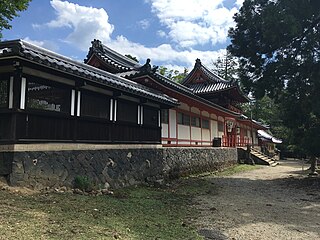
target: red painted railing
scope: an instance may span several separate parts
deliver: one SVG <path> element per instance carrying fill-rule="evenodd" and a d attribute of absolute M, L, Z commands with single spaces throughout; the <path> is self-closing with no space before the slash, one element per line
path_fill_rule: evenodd
<path fill-rule="evenodd" d="M 251 138 L 249 137 L 242 137 L 234 135 L 229 135 L 231 136 L 222 136 L 222 147 L 244 147 L 251 143 Z"/>

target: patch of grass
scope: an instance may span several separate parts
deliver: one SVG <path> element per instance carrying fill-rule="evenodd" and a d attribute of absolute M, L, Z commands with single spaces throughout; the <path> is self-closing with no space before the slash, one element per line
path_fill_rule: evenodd
<path fill-rule="evenodd" d="M 70 193 L 41 193 L 29 194 L 12 191 L 0 191 L 0 239 L 104 239 L 147 240 L 152 239 L 173 240 L 203 239 L 196 231 L 193 221 L 199 214 L 196 209 L 192 207 L 194 197 L 206 194 L 217 194 L 218 190 L 210 179 L 213 174 L 207 174 L 184 178 L 174 181 L 167 187 L 159 189 L 144 186 L 125 188 L 114 191 L 114 195 L 92 196 L 78 195 Z M 236 165 L 214 175 L 220 176 L 230 175 L 259 168 L 259 166 L 243 165 Z"/>
<path fill-rule="evenodd" d="M 141 240 L 148 239 L 202 239 L 197 233 L 189 220 L 197 213 L 189 207 L 190 196 L 172 190 L 168 188 L 164 189 L 158 189 L 147 187 L 132 187 L 115 191 L 114 196 L 91 196 L 77 195 L 70 193 L 51 193 L 47 194 L 39 193 L 29 195 L 7 191 L 0 191 L 0 230 L 1 234 L 0 239 L 137 239 Z"/>
<path fill-rule="evenodd" d="M 227 176 L 243 172 L 248 171 L 249 171 L 261 168 L 261 166 L 259 165 L 254 165 L 240 164 L 236 164 L 236 165 L 229 167 L 220 172 L 215 173 L 215 175 L 220 176 Z"/>
<path fill-rule="evenodd" d="M 76 176 L 74 182 L 74 188 L 77 188 L 83 191 L 88 191 L 92 190 L 93 186 L 93 184 L 91 180 L 90 181 L 89 177 L 85 176 Z"/>

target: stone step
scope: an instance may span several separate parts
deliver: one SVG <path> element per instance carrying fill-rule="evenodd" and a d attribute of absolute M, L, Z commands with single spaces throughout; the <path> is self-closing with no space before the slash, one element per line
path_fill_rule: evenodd
<path fill-rule="evenodd" d="M 270 166 L 274 167 L 275 166 L 279 164 L 276 162 L 271 158 L 267 156 L 260 152 L 253 150 L 252 149 L 251 154 L 254 156 L 265 162 Z"/>

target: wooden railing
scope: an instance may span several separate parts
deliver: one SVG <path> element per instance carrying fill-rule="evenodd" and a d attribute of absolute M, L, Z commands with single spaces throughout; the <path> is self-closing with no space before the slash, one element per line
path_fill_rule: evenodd
<path fill-rule="evenodd" d="M 248 145 L 249 143 L 251 146 L 251 142 L 252 142 L 250 137 L 242 137 L 234 135 L 230 135 L 232 136 L 222 136 L 222 147 L 244 147 Z"/>
<path fill-rule="evenodd" d="M 92 118 L 88 117 L 74 117 L 67 115 L 52 113 L 43 113 L 10 112 L 6 113 L 0 113 L 0 142 L 16 142 L 23 141 L 44 142 L 58 141 L 65 142 L 94 142 L 117 143 L 161 143 L 161 128 L 157 126 L 153 126 L 139 125 L 134 123 L 122 122 L 111 122 L 105 119 Z"/>

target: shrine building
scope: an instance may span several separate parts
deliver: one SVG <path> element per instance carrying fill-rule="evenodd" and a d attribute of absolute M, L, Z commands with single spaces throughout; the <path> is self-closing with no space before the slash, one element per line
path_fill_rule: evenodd
<path fill-rule="evenodd" d="M 237 82 L 228 81 L 223 79 L 215 74 L 208 68 L 201 63 L 200 59 L 197 59 L 192 70 L 180 84 L 173 81 L 161 75 L 157 71 L 157 67 L 151 67 L 149 58 L 145 64 L 141 65 L 129 58 L 118 53 L 104 45 L 98 40 L 94 40 L 84 63 L 86 63 L 102 70 L 133 81 L 163 93 L 179 101 L 179 105 L 169 109 L 165 109 L 161 110 L 161 122 L 162 130 L 161 139 L 163 146 L 219 146 L 228 147 L 245 146 L 248 144 L 258 145 L 257 129 L 267 129 L 262 124 L 243 115 L 240 105 L 249 102 L 249 98 L 242 92 Z"/>

